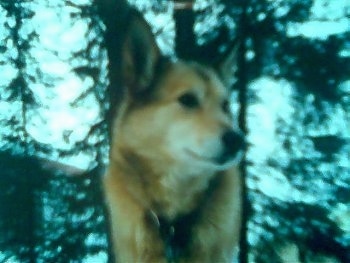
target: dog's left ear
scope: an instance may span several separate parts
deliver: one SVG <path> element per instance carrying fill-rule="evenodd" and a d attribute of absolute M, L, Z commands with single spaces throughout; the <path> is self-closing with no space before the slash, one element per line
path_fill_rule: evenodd
<path fill-rule="evenodd" d="M 130 19 L 126 34 L 125 40 L 122 49 L 122 65 L 123 81 L 131 94 L 136 94 L 141 93 L 149 87 L 154 77 L 155 72 L 155 68 L 160 57 L 160 52 L 153 34 L 151 28 L 139 12 L 132 10 L 129 19 Z"/>
<path fill-rule="evenodd" d="M 238 54 L 239 44 L 235 44 L 234 46 L 230 48 L 227 52 L 224 53 L 222 57 L 219 61 L 214 67 L 219 75 L 219 76 L 227 88 L 232 88 L 233 83 L 234 84 L 236 79 L 235 75 L 237 71 L 237 60 Z"/>

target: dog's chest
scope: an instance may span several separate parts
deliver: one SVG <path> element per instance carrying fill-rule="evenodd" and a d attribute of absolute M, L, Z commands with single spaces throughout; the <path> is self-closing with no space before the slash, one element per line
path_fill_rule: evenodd
<path fill-rule="evenodd" d="M 156 209 L 158 213 L 163 215 L 170 220 L 176 218 L 181 215 L 190 213 L 201 205 L 204 197 L 207 193 L 207 189 L 209 188 L 210 184 L 210 180 L 211 176 L 202 177 L 182 178 L 177 178 L 173 175 L 162 177 L 159 185 L 160 189 L 156 192 L 160 193 L 154 197 L 154 200 L 156 205 L 155 209 Z"/>

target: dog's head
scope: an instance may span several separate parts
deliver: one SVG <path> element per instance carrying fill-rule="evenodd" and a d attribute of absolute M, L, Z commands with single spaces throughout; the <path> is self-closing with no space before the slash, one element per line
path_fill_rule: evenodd
<path fill-rule="evenodd" d="M 200 172 L 222 170 L 237 163 L 244 144 L 242 135 L 231 127 L 233 123 L 229 100 L 229 91 L 217 72 L 209 67 L 193 62 L 175 61 L 162 57 L 149 27 L 142 17 L 135 13 L 130 23 L 123 50 L 123 73 L 124 83 L 127 89 L 127 97 L 115 124 L 114 140 L 120 150 L 128 152 L 143 158 L 151 165 L 166 166 L 176 170 L 195 171 Z M 234 68 L 225 61 L 221 72 L 225 71 L 228 66 Z M 233 55 L 227 58 L 232 60 Z"/>

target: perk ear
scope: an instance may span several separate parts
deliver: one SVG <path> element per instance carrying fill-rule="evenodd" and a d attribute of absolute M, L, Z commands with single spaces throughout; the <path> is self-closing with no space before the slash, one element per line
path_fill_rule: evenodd
<path fill-rule="evenodd" d="M 154 77 L 155 67 L 160 57 L 160 51 L 156 43 L 155 38 L 151 30 L 151 28 L 144 19 L 141 14 L 136 11 L 131 11 L 130 19 L 124 43 L 122 47 L 122 67 L 123 81 L 127 86 L 130 92 L 134 94 L 145 91 L 150 85 Z"/>
<path fill-rule="evenodd" d="M 236 79 L 235 74 L 237 71 L 237 58 L 238 54 L 239 44 L 235 44 L 235 45 L 231 47 L 228 51 L 224 53 L 221 60 L 216 64 L 215 68 L 220 77 L 224 83 L 228 88 L 232 88 L 232 85 L 235 83 Z"/>

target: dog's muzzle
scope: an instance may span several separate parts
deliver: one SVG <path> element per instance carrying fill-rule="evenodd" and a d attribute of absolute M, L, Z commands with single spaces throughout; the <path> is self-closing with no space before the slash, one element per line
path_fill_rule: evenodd
<path fill-rule="evenodd" d="M 223 164 L 232 160 L 236 158 L 238 154 L 245 150 L 246 146 L 245 138 L 244 137 L 243 133 L 229 129 L 223 133 L 221 140 L 222 140 L 223 148 L 222 154 L 218 157 L 217 161 L 219 164 Z"/>

